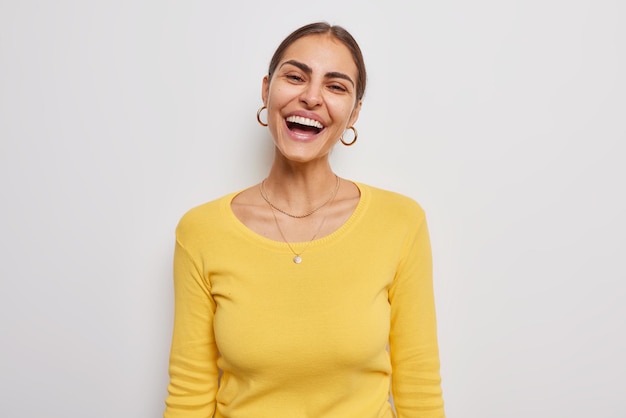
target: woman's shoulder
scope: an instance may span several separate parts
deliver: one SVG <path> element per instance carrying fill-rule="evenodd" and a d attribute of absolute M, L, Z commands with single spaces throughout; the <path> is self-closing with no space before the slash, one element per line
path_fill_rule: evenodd
<path fill-rule="evenodd" d="M 398 192 L 362 183 L 355 182 L 361 191 L 363 196 L 368 200 L 371 210 L 382 212 L 390 216 L 394 216 L 425 217 L 425 211 L 418 201 L 412 197 Z"/>
<path fill-rule="evenodd" d="M 217 226 L 224 224 L 225 215 L 224 206 L 227 205 L 236 193 L 230 193 L 220 197 L 195 206 L 187 210 L 180 218 L 176 228 L 176 232 L 178 236 L 182 236 L 190 234 L 213 229 Z"/>

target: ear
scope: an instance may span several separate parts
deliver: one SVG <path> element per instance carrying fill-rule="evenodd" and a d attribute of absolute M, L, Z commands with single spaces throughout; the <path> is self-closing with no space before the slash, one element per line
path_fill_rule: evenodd
<path fill-rule="evenodd" d="M 357 104 L 355 106 L 349 119 L 348 126 L 352 126 L 357 122 L 362 105 L 362 100 L 359 100 Z"/>
<path fill-rule="evenodd" d="M 270 80 L 269 82 L 269 78 L 267 75 L 263 77 L 262 88 L 262 100 L 264 105 L 267 106 L 267 102 L 269 94 L 269 86 Z"/>

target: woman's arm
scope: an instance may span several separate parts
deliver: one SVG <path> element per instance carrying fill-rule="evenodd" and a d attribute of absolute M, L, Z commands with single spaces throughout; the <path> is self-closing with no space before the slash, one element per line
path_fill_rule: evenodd
<path fill-rule="evenodd" d="M 391 309 L 390 353 L 392 364 L 392 390 L 394 403 L 399 418 L 445 418 L 442 396 L 433 286 L 431 250 L 428 230 L 424 214 L 420 208 L 417 220 L 407 236 L 396 277 L 389 293 Z"/>
<path fill-rule="evenodd" d="M 177 239 L 174 256 L 174 281 L 175 309 L 174 324 L 169 369 L 170 378 L 164 418 L 208 418 L 213 416 L 215 409 L 215 400 L 218 384 L 217 351 L 213 330 L 213 321 L 215 310 L 215 303 L 211 295 L 209 279 L 204 277 L 200 264 Z"/>

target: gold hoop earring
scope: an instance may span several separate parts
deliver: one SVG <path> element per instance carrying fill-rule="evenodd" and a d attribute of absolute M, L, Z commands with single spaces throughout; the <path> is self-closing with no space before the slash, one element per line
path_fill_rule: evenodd
<path fill-rule="evenodd" d="M 257 112 L 257 116 L 256 114 L 257 120 L 258 122 L 261 126 L 266 127 L 268 126 L 268 123 L 264 123 L 261 119 L 260 115 L 263 110 L 267 109 L 267 108 L 264 104 Z"/>
<path fill-rule="evenodd" d="M 343 134 L 340 138 L 340 141 L 346 146 L 351 146 L 356 142 L 358 137 L 358 133 L 355 127 L 354 126 L 350 126 L 350 127 L 346 128 L 352 130 L 354 134 L 354 137 L 352 141 L 350 142 L 345 142 L 343 138 Z"/>

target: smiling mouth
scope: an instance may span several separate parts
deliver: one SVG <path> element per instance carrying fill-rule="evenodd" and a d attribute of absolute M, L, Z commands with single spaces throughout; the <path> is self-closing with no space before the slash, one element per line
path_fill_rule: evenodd
<path fill-rule="evenodd" d="M 309 133 L 317 134 L 321 132 L 325 127 L 319 122 L 315 120 L 299 116 L 289 116 L 286 120 L 287 126 L 291 131 L 295 131 Z"/>

